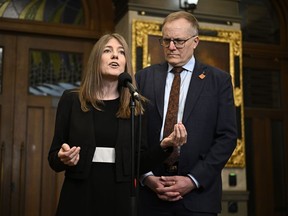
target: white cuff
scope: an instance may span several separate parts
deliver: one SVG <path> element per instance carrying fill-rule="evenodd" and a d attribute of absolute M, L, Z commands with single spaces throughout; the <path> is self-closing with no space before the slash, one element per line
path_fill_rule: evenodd
<path fill-rule="evenodd" d="M 154 176 L 153 172 L 151 171 L 149 172 L 144 174 L 140 176 L 139 180 L 141 185 L 144 186 L 145 186 L 144 181 L 146 177 L 150 176 Z"/>
<path fill-rule="evenodd" d="M 192 175 L 188 174 L 188 175 L 195 184 L 198 189 L 200 187 L 199 184 L 199 183 Z"/>

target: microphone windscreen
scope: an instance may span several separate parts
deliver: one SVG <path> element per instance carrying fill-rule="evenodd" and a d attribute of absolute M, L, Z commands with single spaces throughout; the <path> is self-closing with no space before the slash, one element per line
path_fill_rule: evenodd
<path fill-rule="evenodd" d="M 128 83 L 132 83 L 132 79 L 129 73 L 125 72 L 121 73 L 118 77 L 118 85 L 123 87 L 127 87 L 127 83 L 130 82 Z"/>

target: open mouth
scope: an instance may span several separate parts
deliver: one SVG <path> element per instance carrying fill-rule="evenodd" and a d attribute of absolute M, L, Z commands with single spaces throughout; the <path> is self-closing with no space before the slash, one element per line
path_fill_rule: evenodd
<path fill-rule="evenodd" d="M 116 68 L 120 66 L 117 62 L 112 62 L 108 65 L 111 66 L 112 68 Z"/>

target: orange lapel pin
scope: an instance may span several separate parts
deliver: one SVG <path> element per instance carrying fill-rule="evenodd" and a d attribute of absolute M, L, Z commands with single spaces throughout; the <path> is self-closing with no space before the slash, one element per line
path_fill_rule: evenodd
<path fill-rule="evenodd" d="M 203 73 L 199 75 L 200 80 L 201 79 L 204 79 L 206 76 L 204 71 Z"/>

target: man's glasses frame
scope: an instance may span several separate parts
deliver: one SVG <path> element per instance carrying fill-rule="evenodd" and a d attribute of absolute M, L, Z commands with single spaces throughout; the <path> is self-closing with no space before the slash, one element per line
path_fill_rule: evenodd
<path fill-rule="evenodd" d="M 175 47 L 179 49 L 183 48 L 185 47 L 185 43 L 189 40 L 198 36 L 199 35 L 194 35 L 186 39 L 177 39 L 165 38 L 161 38 L 159 39 L 160 45 L 166 48 L 168 48 L 170 45 L 171 41 L 172 41 Z"/>

